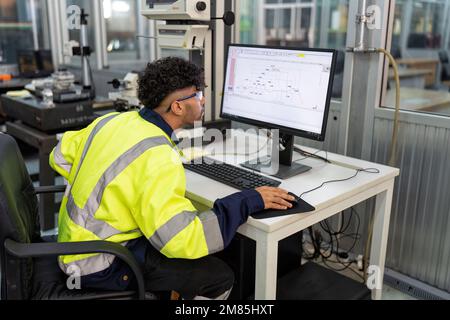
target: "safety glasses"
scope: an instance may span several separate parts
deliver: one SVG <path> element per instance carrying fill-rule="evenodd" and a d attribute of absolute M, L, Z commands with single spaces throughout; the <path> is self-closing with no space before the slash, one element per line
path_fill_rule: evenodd
<path fill-rule="evenodd" d="M 180 102 L 188 100 L 195 97 L 197 101 L 201 101 L 202 100 L 204 96 L 203 91 L 198 91 L 188 96 L 184 97 L 180 99 L 175 100 L 174 102 Z M 170 112 L 172 103 L 168 108 L 167 111 L 168 112 Z"/>
<path fill-rule="evenodd" d="M 198 91 L 193 94 L 189 96 L 179 99 L 176 101 L 180 102 L 191 99 L 191 98 L 196 97 L 197 100 L 200 101 L 202 100 L 204 96 L 203 91 Z"/>

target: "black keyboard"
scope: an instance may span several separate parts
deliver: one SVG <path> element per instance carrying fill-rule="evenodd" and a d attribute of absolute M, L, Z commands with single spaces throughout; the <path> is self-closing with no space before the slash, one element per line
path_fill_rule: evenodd
<path fill-rule="evenodd" d="M 260 175 L 229 164 L 222 163 L 209 159 L 205 159 L 200 163 L 192 163 L 184 164 L 185 169 L 194 172 L 212 179 L 240 190 L 247 190 L 265 186 L 274 187 L 278 187 L 281 183 L 281 182 Z M 198 162 L 197 158 L 196 162 Z"/>

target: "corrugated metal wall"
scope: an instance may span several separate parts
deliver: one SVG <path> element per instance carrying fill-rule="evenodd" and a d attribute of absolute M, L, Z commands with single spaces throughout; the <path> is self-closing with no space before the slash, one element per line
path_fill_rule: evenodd
<path fill-rule="evenodd" d="M 401 273 L 446 291 L 450 291 L 450 162 L 450 128 L 435 125 L 406 122 L 402 122 L 399 136 L 398 165 L 401 169 L 401 174 L 397 181 L 394 195 L 389 237 L 386 266 Z M 386 163 L 388 156 L 388 149 L 391 137 L 393 121 L 382 117 L 376 117 L 375 121 L 372 160 L 381 163 Z"/>

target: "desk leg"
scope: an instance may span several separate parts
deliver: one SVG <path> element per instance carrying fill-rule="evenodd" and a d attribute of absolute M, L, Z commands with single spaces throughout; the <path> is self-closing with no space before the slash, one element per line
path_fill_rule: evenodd
<path fill-rule="evenodd" d="M 376 288 L 372 290 L 372 300 L 380 300 L 382 295 L 382 288 L 383 284 L 385 263 L 387 243 L 389 231 L 389 227 L 391 211 L 394 185 L 393 181 L 387 190 L 377 195 L 374 216 L 374 220 L 372 242 L 371 248 L 370 263 L 372 267 L 376 267 L 376 269 L 369 269 L 368 285 L 373 284 Z"/>
<path fill-rule="evenodd" d="M 276 298 L 277 275 L 278 245 L 278 241 L 271 241 L 270 235 L 267 234 L 261 235 L 261 239 L 257 241 L 256 248 L 256 268 L 255 291 L 255 300 L 275 300 Z"/>

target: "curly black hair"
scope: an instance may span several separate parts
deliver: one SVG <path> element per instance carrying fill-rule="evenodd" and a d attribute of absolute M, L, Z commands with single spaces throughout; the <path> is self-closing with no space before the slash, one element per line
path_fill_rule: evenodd
<path fill-rule="evenodd" d="M 194 86 L 199 90 L 204 90 L 205 84 L 204 69 L 183 59 L 175 57 L 167 57 L 148 64 L 144 72 L 140 75 L 138 83 L 139 84 L 138 97 L 141 102 L 146 108 L 153 109 L 157 108 L 168 95 L 178 90 Z"/>

